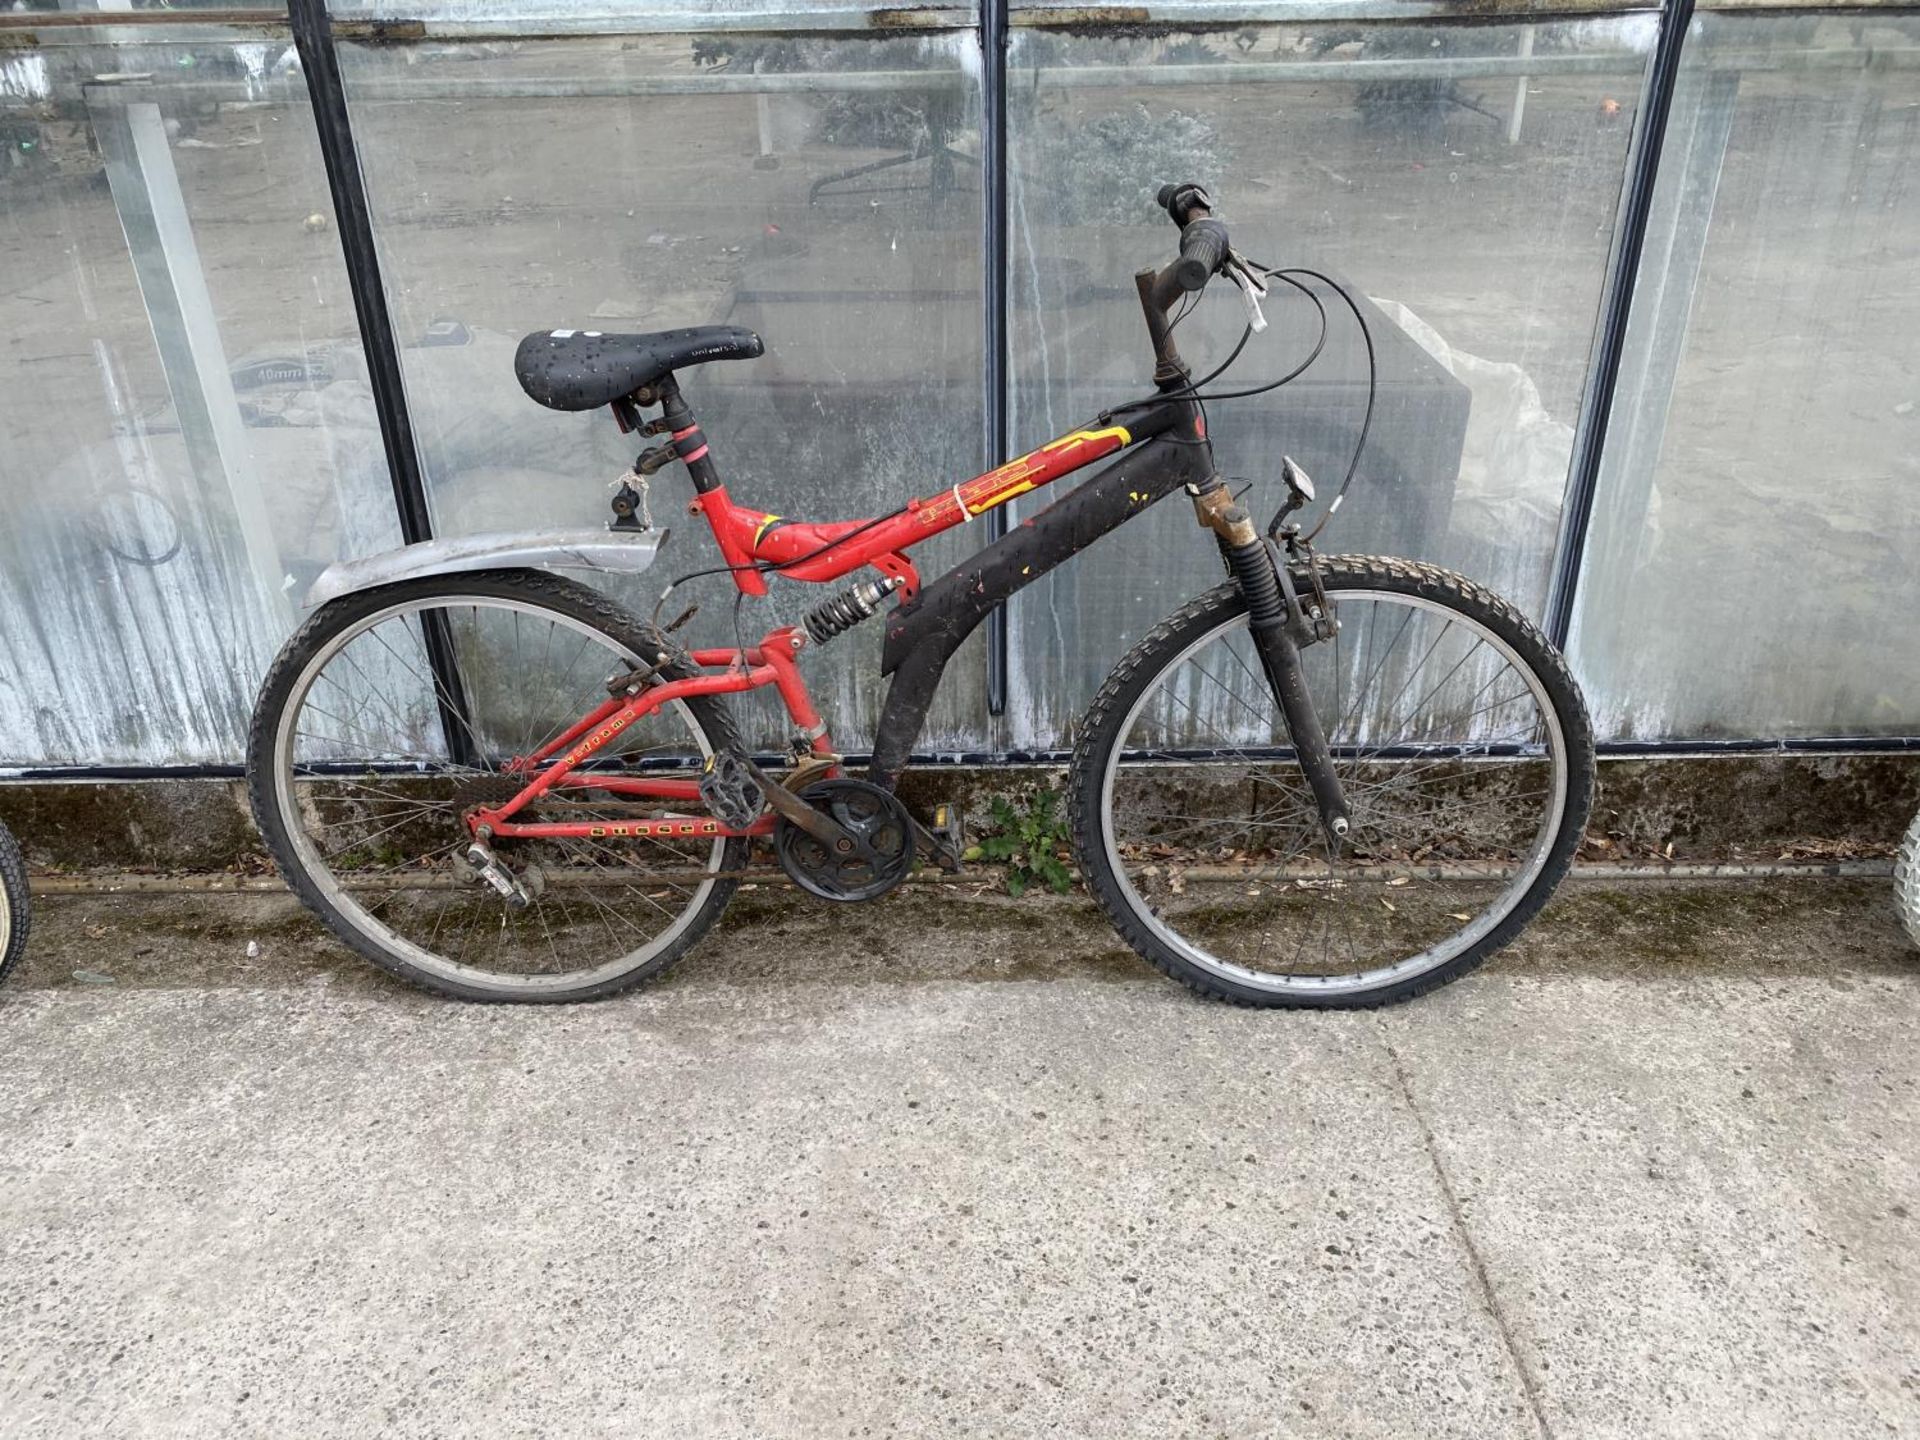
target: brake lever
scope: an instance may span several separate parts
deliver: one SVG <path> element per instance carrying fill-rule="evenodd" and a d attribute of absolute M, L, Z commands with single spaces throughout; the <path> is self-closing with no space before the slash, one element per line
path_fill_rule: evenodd
<path fill-rule="evenodd" d="M 1252 332 L 1260 333 L 1268 327 L 1260 301 L 1267 297 L 1269 292 L 1263 280 L 1251 265 L 1237 252 L 1230 249 L 1221 269 L 1239 290 L 1248 316 L 1248 325 Z"/>

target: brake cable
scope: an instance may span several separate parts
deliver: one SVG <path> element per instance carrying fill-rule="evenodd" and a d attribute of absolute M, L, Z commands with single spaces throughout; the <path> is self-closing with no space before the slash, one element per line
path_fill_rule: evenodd
<path fill-rule="evenodd" d="M 1356 475 L 1370 431 L 1375 409 L 1378 376 L 1377 357 L 1369 326 L 1353 295 L 1342 285 L 1323 273 L 1304 267 L 1275 271 L 1263 266 L 1267 273 L 1287 280 L 1292 273 L 1318 279 L 1337 293 L 1353 315 L 1361 334 L 1367 355 L 1368 387 L 1362 422 L 1349 466 L 1327 510 L 1304 538 L 1309 545 L 1320 534 L 1342 503 Z"/>
<path fill-rule="evenodd" d="M 1370 431 L 1377 394 L 1377 358 L 1370 330 L 1356 301 L 1344 286 L 1323 273 L 1306 267 L 1273 268 L 1236 255 L 1245 265 L 1267 277 L 1278 279 L 1298 290 L 1314 305 L 1320 323 L 1318 337 L 1307 358 L 1286 374 L 1263 385 L 1237 391 L 1207 393 L 1201 388 L 1223 375 L 1239 359 L 1255 329 L 1249 322 L 1227 358 L 1199 381 L 1190 381 L 1180 389 L 1112 407 L 1099 413 L 1102 424 L 1116 415 L 1181 399 L 1191 399 L 1203 408 L 1207 400 L 1251 398 L 1293 382 L 1306 372 L 1323 354 L 1329 331 L 1326 309 L 1319 296 L 1294 276 L 1304 276 L 1317 280 L 1337 293 L 1353 315 L 1360 330 L 1368 359 L 1368 393 L 1362 423 L 1351 461 L 1328 509 L 1303 539 L 1309 544 L 1318 536 L 1341 505 L 1356 476 Z M 724 565 L 688 573 L 672 580 L 658 598 L 653 613 L 655 622 L 673 590 L 692 579 L 751 570 L 775 574 L 815 558 L 906 511 L 902 508 L 877 517 L 807 553 L 779 562 L 757 561 L 744 565 Z M 1173 321 L 1175 325 L 1198 307 L 1198 291 Z M 734 623 L 738 626 L 738 605 Z"/>
<path fill-rule="evenodd" d="M 1101 412 L 1102 423 L 1119 414 L 1152 407 L 1170 400 L 1190 399 L 1204 406 L 1204 401 L 1247 398 L 1267 393 L 1296 380 L 1320 358 L 1328 337 L 1328 322 L 1325 308 L 1318 294 L 1295 277 L 1304 276 L 1320 282 L 1338 294 L 1356 320 L 1367 354 L 1368 387 L 1362 422 L 1350 463 L 1328 509 L 1304 538 L 1309 543 L 1318 536 L 1341 505 L 1355 478 L 1371 428 L 1377 396 L 1377 357 L 1369 326 L 1357 302 L 1345 287 L 1322 272 L 1304 267 L 1273 268 L 1233 253 L 1249 270 L 1284 282 L 1304 294 L 1315 307 L 1320 323 L 1319 337 L 1307 358 L 1290 372 L 1265 384 L 1241 390 L 1208 393 L 1201 388 L 1218 378 L 1237 361 L 1255 329 L 1249 321 L 1226 360 L 1197 382 L 1191 381 L 1181 388 L 1122 404 Z"/>

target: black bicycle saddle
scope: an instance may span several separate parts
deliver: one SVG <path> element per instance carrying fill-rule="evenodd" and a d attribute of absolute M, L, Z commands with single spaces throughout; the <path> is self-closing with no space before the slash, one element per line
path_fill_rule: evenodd
<path fill-rule="evenodd" d="M 763 342 L 756 333 L 739 326 L 721 325 L 632 334 L 609 334 L 593 331 L 558 330 L 528 334 L 521 342 L 515 354 L 515 373 L 523 389 L 535 402 L 560 411 L 583 411 L 603 406 L 682 367 L 718 360 L 759 358 L 764 352 Z"/>

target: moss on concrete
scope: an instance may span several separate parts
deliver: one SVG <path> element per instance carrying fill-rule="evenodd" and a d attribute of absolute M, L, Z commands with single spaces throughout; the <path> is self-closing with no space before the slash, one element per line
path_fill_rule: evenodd
<path fill-rule="evenodd" d="M 135 869 L 223 871 L 236 868 L 257 869 L 267 864 L 264 849 L 254 828 L 241 781 L 206 781 L 0 784 L 0 819 L 14 832 L 31 866 L 40 869 Z"/>
<path fill-rule="evenodd" d="M 866 908 L 827 906 L 790 889 L 771 886 L 744 893 L 712 934 L 661 983 L 679 987 L 840 983 L 1039 982 L 1072 978 L 1159 985 L 1168 983 L 1121 943 L 1086 897 L 1033 896 L 1017 902 L 970 887 L 914 886 Z M 1495 965 L 1507 973 L 1578 976 L 1894 974 L 1920 979 L 1920 956 L 1899 927 L 1886 882 L 1797 880 L 1787 882 L 1572 882 Z M 139 895 L 54 896 L 37 904 L 33 944 L 10 986 L 71 986 L 77 969 L 136 986 L 341 984 L 409 994 L 334 941 L 288 895 Z"/>
<path fill-rule="evenodd" d="M 1813 844 L 1815 853 L 1889 854 L 1920 805 L 1920 754 L 1811 756 L 1774 754 L 1697 758 L 1603 760 L 1590 838 L 1609 841 L 1588 851 L 1589 857 L 1662 855 L 1671 843 L 1675 860 L 1766 859 Z M 248 814 L 244 786 L 238 781 L 0 784 L 0 820 L 16 832 L 32 866 L 42 869 L 253 870 L 265 867 L 265 856 Z M 931 767 L 907 773 L 900 791 L 912 810 L 924 815 L 941 802 L 959 805 L 976 834 L 983 827 L 992 799 L 1062 782 L 1061 770 L 1042 767 Z"/>

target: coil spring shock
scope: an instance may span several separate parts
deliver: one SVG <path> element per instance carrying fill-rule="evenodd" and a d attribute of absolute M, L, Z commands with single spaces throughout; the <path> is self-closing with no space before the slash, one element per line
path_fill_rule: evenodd
<path fill-rule="evenodd" d="M 803 626 L 816 645 L 824 643 L 876 614 L 882 601 L 905 583 L 901 577 L 885 577 L 878 581 L 862 583 L 820 605 L 804 618 Z"/>

